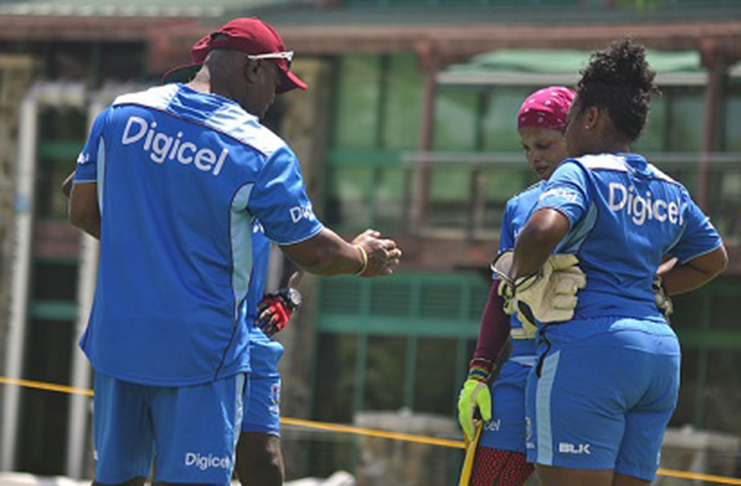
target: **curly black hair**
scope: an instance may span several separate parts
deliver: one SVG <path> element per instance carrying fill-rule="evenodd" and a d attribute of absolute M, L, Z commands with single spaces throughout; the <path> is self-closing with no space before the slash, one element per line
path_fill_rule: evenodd
<path fill-rule="evenodd" d="M 593 52 L 587 67 L 581 72 L 582 76 L 577 86 L 580 110 L 594 106 L 607 109 L 616 128 L 631 142 L 637 139 L 645 126 L 650 109 L 650 95 L 660 93 L 654 82 L 655 74 L 646 61 L 644 45 L 634 44 L 628 37 L 612 42 L 605 50 Z"/>

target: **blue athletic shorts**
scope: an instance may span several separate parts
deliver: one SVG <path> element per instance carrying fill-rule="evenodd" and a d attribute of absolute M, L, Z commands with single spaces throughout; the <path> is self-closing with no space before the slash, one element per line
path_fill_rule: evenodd
<path fill-rule="evenodd" d="M 508 360 L 502 367 L 500 373 L 490 388 L 492 401 L 492 420 L 486 423 L 478 445 L 495 449 L 526 453 L 525 442 L 525 393 L 527 378 L 532 367 Z"/>
<path fill-rule="evenodd" d="M 242 418 L 242 400 L 246 393 L 245 374 L 240 374 L 221 380 L 201 385 L 181 387 L 167 387 L 140 385 L 118 380 L 96 372 L 94 382 L 94 436 L 96 481 L 104 483 L 121 483 L 138 476 L 148 477 L 154 464 L 155 481 L 188 483 L 229 484 L 234 466 L 235 449 Z"/>
<path fill-rule="evenodd" d="M 667 324 L 652 321 L 621 318 L 602 318 L 551 325 L 545 328 L 538 350 L 542 364 L 531 372 L 528 380 L 527 397 L 528 435 L 527 439 L 528 461 L 557 467 L 595 469 L 613 469 L 619 473 L 650 481 L 654 479 L 665 429 L 676 405 L 679 386 L 680 362 L 680 347 L 675 334 Z"/>
<path fill-rule="evenodd" d="M 248 432 L 263 433 L 280 437 L 280 393 L 281 381 L 280 376 L 264 378 L 261 378 L 250 375 L 249 379 L 250 383 L 249 402 L 245 409 L 246 410 L 241 427 L 241 432 Z"/>
<path fill-rule="evenodd" d="M 253 330 L 250 335 L 250 361 L 252 372 L 249 376 L 249 397 L 245 397 L 245 412 L 241 428 L 241 432 L 253 432 L 280 436 L 280 399 L 281 379 L 277 369 L 278 363 L 282 356 L 284 349 L 281 344 L 266 337 L 262 331 Z"/>

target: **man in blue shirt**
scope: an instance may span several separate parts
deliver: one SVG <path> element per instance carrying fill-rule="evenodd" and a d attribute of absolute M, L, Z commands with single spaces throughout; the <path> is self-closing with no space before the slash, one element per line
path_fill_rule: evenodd
<path fill-rule="evenodd" d="M 286 255 L 306 271 L 321 275 L 356 274 L 369 277 L 391 274 L 401 255 L 394 242 L 369 229 L 350 244 L 317 221 L 305 190 L 298 162 L 286 143 L 258 122 L 278 93 L 307 86 L 289 70 L 292 55 L 269 25 L 256 19 L 234 19 L 210 37 L 210 53 L 193 81 L 186 85 L 174 84 L 121 96 L 97 118 L 78 162 L 70 204 L 70 222 L 102 241 L 98 282 L 89 324 L 80 344 L 95 370 L 94 438 L 97 482 L 142 484 L 154 463 L 155 482 L 225 485 L 230 480 L 241 420 L 245 373 L 249 372 L 249 328 L 240 322 L 249 293 L 253 265 L 253 222 L 258 218 L 268 238 L 278 243 Z"/>
<path fill-rule="evenodd" d="M 667 294 L 677 294 L 701 286 L 722 272 L 728 262 L 724 246 L 709 220 L 694 203 L 685 188 L 629 149 L 645 125 L 654 76 L 646 61 L 643 47 L 624 39 L 594 54 L 578 85 L 577 96 L 569 114 L 566 141 L 570 157 L 553 173 L 532 215 L 517 239 L 510 277 L 515 299 L 525 292 L 552 252 L 575 254 L 586 277 L 586 287 L 580 291 L 572 319 L 565 322 L 539 323 L 539 362 L 528 381 L 527 414 L 531 424 L 527 439 L 528 455 L 544 485 L 634 485 L 651 483 L 656 473 L 663 434 L 676 404 L 679 382 L 680 349 L 675 334 L 656 305 L 652 282 L 658 269 Z M 677 257 L 678 263 L 669 270 L 659 268 L 663 259 Z"/>

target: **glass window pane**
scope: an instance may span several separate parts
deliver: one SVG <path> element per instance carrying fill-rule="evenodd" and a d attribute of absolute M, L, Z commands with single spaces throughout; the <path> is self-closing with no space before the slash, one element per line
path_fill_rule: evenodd
<path fill-rule="evenodd" d="M 357 353 L 357 336 L 352 334 L 343 334 L 321 333 L 318 338 L 317 349 L 321 350 L 317 355 L 317 368 L 316 383 L 314 389 L 314 405 L 315 415 L 318 420 L 345 423 L 352 423 L 353 417 L 353 401 L 356 380 L 355 373 L 355 357 Z"/>
<path fill-rule="evenodd" d="M 336 146 L 344 148 L 366 148 L 375 147 L 377 143 L 378 111 L 378 105 L 380 98 L 380 56 L 354 54 L 342 58 L 339 63 L 339 84 L 337 100 L 336 140 Z"/>
<path fill-rule="evenodd" d="M 457 341 L 453 339 L 420 338 L 418 342 L 414 399 L 414 411 L 449 415 L 454 409 L 456 398 L 456 385 L 455 381 L 456 359 L 458 350 Z"/>
<path fill-rule="evenodd" d="M 738 332 L 739 338 L 739 342 L 741 345 L 741 328 L 739 328 L 739 316 L 741 316 L 741 299 L 739 299 L 741 292 L 737 283 L 732 281 L 724 282 L 727 279 L 719 279 L 711 284 L 707 291 L 712 292 L 710 296 L 710 329 L 717 330 L 723 329 Z"/>
<path fill-rule="evenodd" d="M 475 150 L 476 136 L 476 126 L 479 98 L 478 91 L 440 89 L 436 101 L 434 136 L 434 146 L 436 150 L 446 150 L 471 151 Z"/>
<path fill-rule="evenodd" d="M 672 296 L 672 300 L 674 305 L 674 312 L 671 316 L 672 326 L 680 332 L 684 329 L 694 329 L 701 327 L 702 323 L 704 306 L 704 301 L 707 289 L 703 290 Z"/>
<path fill-rule="evenodd" d="M 670 97 L 670 115 L 671 125 L 669 137 L 669 145 L 665 150 L 672 151 L 699 151 L 702 143 L 702 129 L 704 113 L 704 102 L 702 88 L 683 88 L 685 89 L 665 90 L 665 96 Z"/>
<path fill-rule="evenodd" d="M 412 150 L 418 148 L 424 83 L 415 55 L 398 55 L 391 57 L 387 83 L 387 89 L 383 128 L 384 148 L 401 149 Z"/>
<path fill-rule="evenodd" d="M 398 231 L 403 227 L 405 214 L 405 209 L 410 210 L 409 205 L 405 204 L 405 171 L 398 169 L 379 169 L 378 180 L 375 189 L 375 197 L 374 206 L 375 218 L 374 227 L 378 228 L 381 233 Z"/>
<path fill-rule="evenodd" d="M 488 94 L 486 110 L 482 121 L 483 137 L 483 150 L 490 151 L 518 152 L 522 150 L 517 130 L 517 113 L 525 98 L 539 88 L 519 87 L 503 87 L 493 88 Z"/>
<path fill-rule="evenodd" d="M 340 226 L 344 229 L 349 229 L 365 228 L 369 224 L 371 215 L 369 201 L 369 196 L 373 188 L 373 170 L 368 167 L 337 167 L 330 170 L 329 175 L 330 181 L 328 195 L 328 202 L 325 209 L 327 222 L 330 224 Z"/>
<path fill-rule="evenodd" d="M 738 405 L 741 401 L 741 374 L 728 371 L 741 369 L 741 351 L 710 351 L 708 366 L 707 387 L 704 394 L 705 398 L 705 427 L 709 430 L 728 433 L 738 436 L 741 432 L 741 410 Z"/>
<path fill-rule="evenodd" d="M 33 269 L 33 298 L 41 300 L 64 301 L 62 300 L 75 301 L 77 294 L 77 283 L 79 272 L 78 266 L 61 263 L 46 263 L 37 261 Z"/>
<path fill-rule="evenodd" d="M 363 409 L 372 411 L 391 410 L 397 410 L 402 407 L 404 384 L 403 375 L 406 344 L 406 338 L 373 336 L 368 338 L 365 399 Z"/>
<path fill-rule="evenodd" d="M 698 380 L 699 352 L 696 350 L 692 350 L 682 349 L 681 376 L 681 384 L 679 394 L 678 403 L 669 425 L 672 427 L 680 427 L 687 424 L 696 425 L 697 414 Z"/>
<path fill-rule="evenodd" d="M 638 140 L 632 147 L 633 151 L 640 153 L 658 152 L 663 151 L 665 147 L 666 123 L 666 99 L 663 97 L 653 97 L 651 101 L 651 109 L 646 127 Z"/>
<path fill-rule="evenodd" d="M 725 101 L 725 121 L 724 126 L 725 132 L 724 136 L 725 142 L 725 151 L 741 152 L 741 87 L 735 86 L 726 94 Z"/>
<path fill-rule="evenodd" d="M 455 228 L 464 228 L 468 219 L 469 205 L 469 198 L 471 190 L 471 177 L 470 170 L 465 167 L 461 168 L 436 166 L 431 173 L 428 186 L 427 224 L 434 227 Z"/>
<path fill-rule="evenodd" d="M 67 200 L 60 190 L 62 183 L 75 168 L 75 163 L 77 156 L 84 146 L 84 140 L 87 134 L 87 118 L 84 112 L 73 110 L 44 109 L 39 115 L 39 143 L 38 147 L 39 167 L 36 173 L 36 213 L 39 218 L 67 219 Z"/>

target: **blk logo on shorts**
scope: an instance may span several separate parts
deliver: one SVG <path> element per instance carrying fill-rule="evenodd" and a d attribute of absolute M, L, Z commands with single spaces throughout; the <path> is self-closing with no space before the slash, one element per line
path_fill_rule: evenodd
<path fill-rule="evenodd" d="M 577 445 L 569 443 L 561 442 L 559 444 L 559 452 L 567 454 L 574 454 L 578 455 L 583 454 L 591 455 L 590 448 L 590 444 L 579 444 Z"/>

